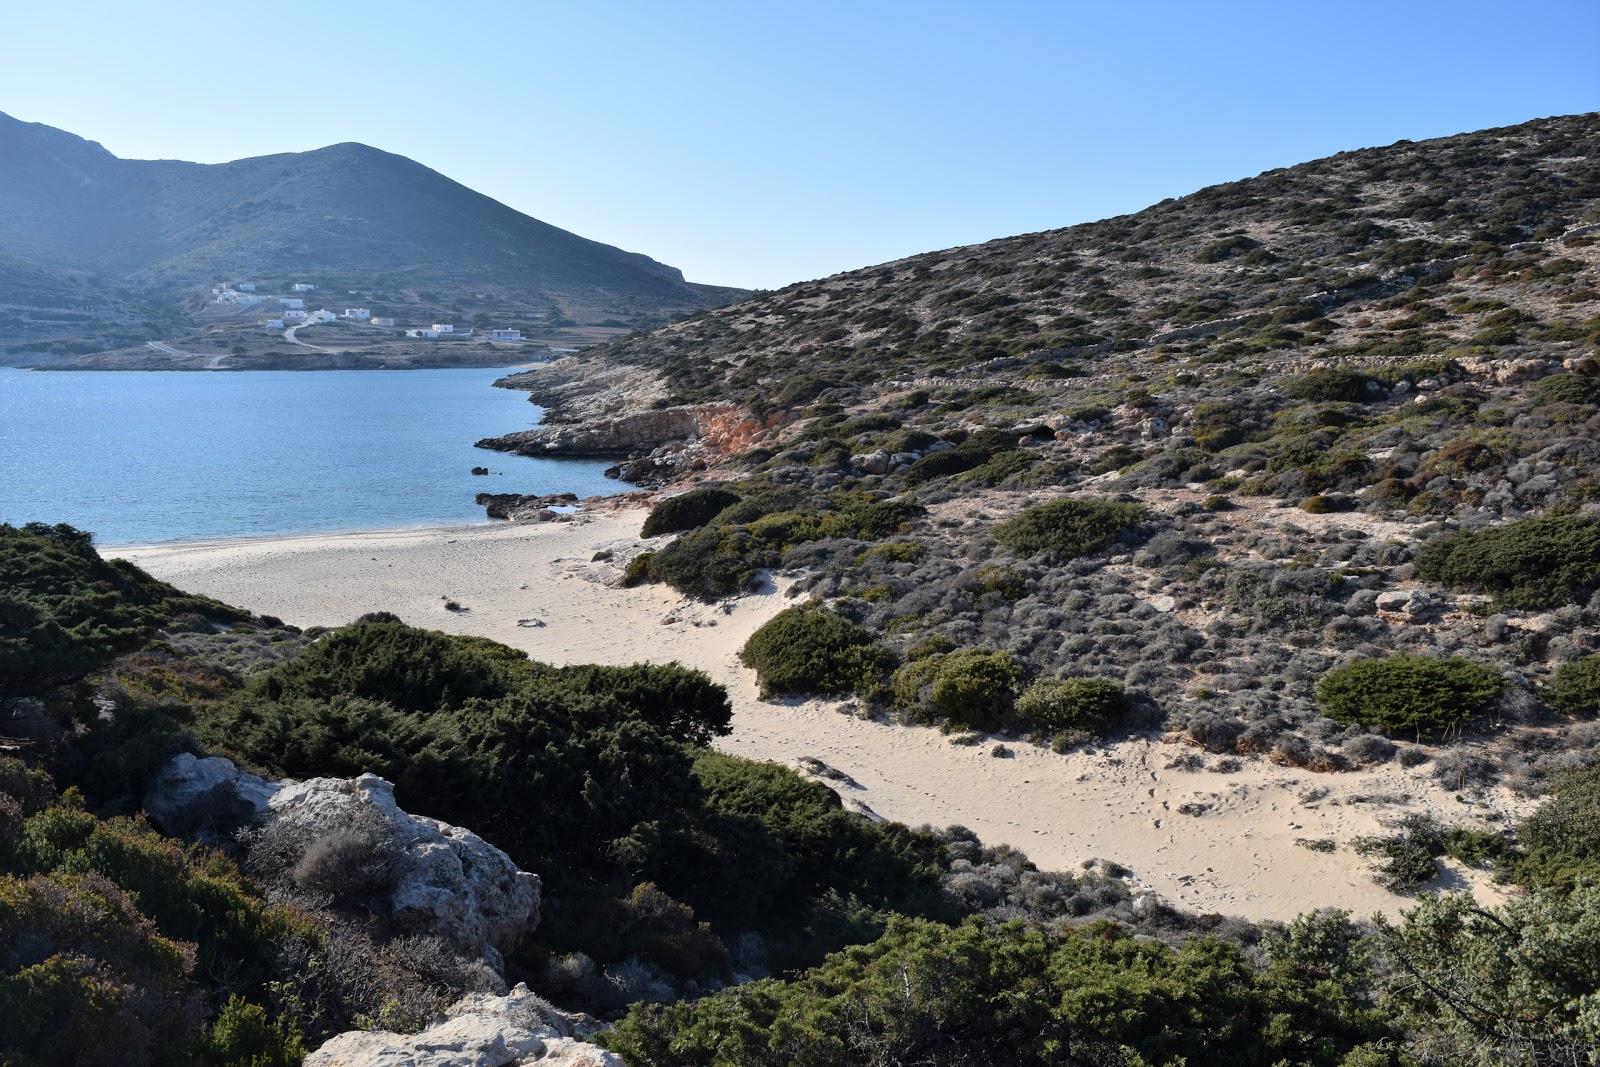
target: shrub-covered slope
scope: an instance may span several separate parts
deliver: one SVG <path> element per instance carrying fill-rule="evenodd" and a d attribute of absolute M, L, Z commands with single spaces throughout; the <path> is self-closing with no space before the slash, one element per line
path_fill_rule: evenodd
<path fill-rule="evenodd" d="M 1372 731 L 1415 742 L 1444 727 L 1416 728 L 1431 712 L 1346 697 L 1332 716 L 1315 683 L 1341 665 L 1404 653 L 1429 663 L 1465 659 L 1493 673 L 1495 698 L 1448 711 L 1452 737 L 1513 727 L 1494 760 L 1441 758 L 1436 771 L 1454 783 L 1505 779 L 1527 787 L 1600 737 L 1547 689 L 1560 669 L 1600 650 L 1595 533 L 1600 497 L 1600 115 L 1588 114 L 1344 154 L 1198 192 L 1119 219 L 935 253 L 791 287 L 583 354 L 587 364 L 659 379 L 682 400 L 735 401 L 778 425 L 751 448 L 725 456 L 713 477 L 742 498 L 639 565 L 634 576 L 718 596 L 777 566 L 902 658 L 1004 652 L 1025 676 L 985 691 L 986 714 L 946 715 L 953 724 L 991 724 L 1071 745 L 1084 735 L 1045 727 L 1014 700 L 1023 687 L 1055 678 L 1094 678 L 1126 685 L 1135 714 L 1116 717 L 1122 726 L 1158 723 L 1223 756 L 1254 753 L 1325 771 L 1428 752 L 1394 748 Z M 832 519 L 846 499 L 899 508 L 897 526 L 866 532 Z M 886 675 L 861 691 L 924 718 L 930 694 L 894 697 Z M 657 457 L 656 476 L 669 480 L 692 468 L 670 449 Z M 929 690 L 926 663 L 896 676 Z"/>

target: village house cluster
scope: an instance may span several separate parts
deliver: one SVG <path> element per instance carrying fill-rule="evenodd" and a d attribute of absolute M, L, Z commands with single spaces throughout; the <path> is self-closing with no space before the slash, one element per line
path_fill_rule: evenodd
<path fill-rule="evenodd" d="M 210 290 L 217 304 L 229 306 L 250 306 L 276 303 L 281 310 L 280 314 L 261 321 L 265 329 L 283 329 L 307 323 L 332 323 L 341 319 L 382 328 L 396 328 L 397 322 L 393 317 L 374 316 L 369 308 L 344 308 L 341 314 L 325 308 L 307 312 L 304 296 L 275 296 L 258 292 L 257 282 L 239 282 L 232 285 L 215 286 Z M 429 326 L 405 329 L 405 337 L 424 339 L 459 339 L 473 336 L 475 331 L 470 328 L 458 328 L 451 324 L 434 323 Z M 490 329 L 489 340 L 507 342 L 520 342 L 525 339 L 519 329 Z M 318 286 L 314 283 L 295 282 L 289 287 L 292 293 L 303 294 L 317 291 Z"/>

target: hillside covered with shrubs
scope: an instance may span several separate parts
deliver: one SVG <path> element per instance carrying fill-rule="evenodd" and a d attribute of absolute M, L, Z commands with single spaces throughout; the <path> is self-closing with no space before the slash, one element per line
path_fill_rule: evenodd
<path fill-rule="evenodd" d="M 631 463 L 670 487 L 643 532 L 654 539 L 629 574 L 702 597 L 728 596 L 775 570 L 875 643 L 814 660 L 815 676 L 763 675 L 769 692 L 856 694 L 877 714 L 1023 736 L 1064 749 L 1126 730 L 1161 729 L 1224 759 L 1253 755 L 1324 771 L 1432 759 L 1441 780 L 1538 792 L 1545 777 L 1594 756 L 1600 737 L 1584 702 L 1566 695 L 1600 648 L 1600 119 L 1589 114 L 1347 153 L 1206 190 L 1118 219 L 918 256 L 779 290 L 579 354 L 577 363 L 660 383 L 671 401 L 738 404 L 773 428 L 710 465 L 673 445 Z M 1125 706 L 1086 727 L 1031 713 L 1025 691 L 1058 680 L 1120 687 Z M 1472 745 L 1471 758 L 1430 742 Z"/>

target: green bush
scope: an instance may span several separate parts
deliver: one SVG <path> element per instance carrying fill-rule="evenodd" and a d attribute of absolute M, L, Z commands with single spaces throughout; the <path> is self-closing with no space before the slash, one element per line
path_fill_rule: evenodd
<path fill-rule="evenodd" d="M 1357 952 L 1297 943 L 1296 958 L 1256 970 L 1237 947 L 1199 936 L 1175 950 L 1159 941 L 1129 937 L 1111 924 L 1058 933 L 1017 922 L 992 927 L 973 922 L 957 927 L 896 918 L 877 941 L 830 956 L 822 967 L 789 981 L 769 979 L 666 1006 L 639 1006 L 599 1039 L 634 1067 L 867 1067 L 891 1064 L 1210 1064 L 1233 1067 L 1251 1064 L 1391 1066 L 1376 1042 L 1390 1031 L 1365 993 L 1370 971 Z"/>
<path fill-rule="evenodd" d="M 1527 519 L 1481 530 L 1460 531 L 1425 543 L 1415 560 L 1421 577 L 1450 587 L 1491 593 L 1501 605 L 1523 608 L 1549 608 L 1565 603 L 1584 603 L 1600 583 L 1600 519 L 1573 515 L 1559 517 Z"/>
<path fill-rule="evenodd" d="M 640 536 L 644 538 L 656 537 L 663 534 L 701 527 L 740 499 L 737 494 L 719 487 L 701 487 L 662 500 L 653 507 L 643 525 Z"/>
<path fill-rule="evenodd" d="M 806 694 L 839 694 L 866 688 L 874 684 L 893 663 L 892 655 L 880 646 L 868 631 L 819 604 L 806 604 L 785 609 L 754 632 L 739 653 L 741 662 L 756 671 L 763 696 L 781 693 Z"/>
<path fill-rule="evenodd" d="M 1504 679 L 1492 668 L 1460 659 L 1443 659 L 1398 653 L 1382 659 L 1360 659 L 1328 673 L 1317 686 L 1316 697 L 1325 714 L 1337 721 L 1396 734 L 1414 735 L 1418 740 L 1437 736 L 1454 727 L 1488 714 L 1504 687 Z"/>
<path fill-rule="evenodd" d="M 1126 530 L 1144 520 L 1147 512 L 1143 505 L 1091 498 L 1069 498 L 1028 508 L 995 528 L 995 539 L 1021 556 L 1034 556 L 1050 550 L 1067 557 L 1083 556 L 1102 549 Z"/>
<path fill-rule="evenodd" d="M 1541 379 L 1532 385 L 1530 392 L 1540 403 L 1547 404 L 1564 403 L 1584 405 L 1600 405 L 1600 377 L 1589 377 L 1573 375 L 1553 375 Z"/>
<path fill-rule="evenodd" d="M 1600 886 L 1600 763 L 1586 767 L 1557 773 L 1548 782 L 1546 800 L 1524 819 L 1518 828 L 1517 836 L 1526 854 L 1512 867 L 1515 880 L 1525 885 L 1550 886 L 1568 889 L 1581 879 L 1593 886 Z"/>
<path fill-rule="evenodd" d="M 1008 652 L 966 649 L 945 654 L 930 655 L 906 663 L 895 672 L 890 684 L 896 703 L 923 722 L 942 717 L 958 725 L 981 730 L 996 729 L 1007 715 L 1023 678 L 1023 667 Z"/>
<path fill-rule="evenodd" d="M 123 653 L 144 645 L 152 629 L 179 613 L 198 611 L 217 619 L 236 620 L 249 615 L 206 598 L 188 596 L 122 560 L 105 561 L 96 553 L 91 535 L 68 526 L 31 523 L 19 528 L 0 523 L 0 698 L 42 693 L 65 682 L 76 681 Z"/>
<path fill-rule="evenodd" d="M 1035 682 L 1016 700 L 1016 714 L 1032 728 L 1050 734 L 1076 729 L 1098 736 L 1111 729 L 1130 706 L 1128 697 L 1121 683 L 1106 679 L 1073 678 L 1064 680 L 1048 679 Z"/>
<path fill-rule="evenodd" d="M 987 463 L 992 456 L 988 449 L 964 444 L 954 449 L 930 453 L 913 463 L 905 477 L 907 485 L 914 486 L 923 484 L 936 478 L 971 471 Z"/>
<path fill-rule="evenodd" d="M 1321 368 L 1288 380 L 1285 385 L 1286 391 L 1293 397 L 1303 400 L 1321 402 L 1361 402 L 1372 398 L 1366 387 L 1371 377 L 1367 372 L 1340 368 Z"/>
<path fill-rule="evenodd" d="M 632 588 L 649 579 L 651 562 L 654 556 L 654 552 L 642 552 L 631 559 L 625 569 L 622 581 L 623 587 Z"/>
<path fill-rule="evenodd" d="M 652 555 L 648 567 L 650 578 L 664 582 L 684 594 L 710 599 L 736 594 L 749 588 L 761 570 L 777 566 L 781 558 L 779 547 L 741 527 L 712 526 L 686 535 Z"/>
<path fill-rule="evenodd" d="M 1549 703 L 1568 714 L 1590 716 L 1600 715 L 1600 654 L 1591 654 L 1579 659 L 1565 663 L 1556 672 L 1546 693 Z"/>

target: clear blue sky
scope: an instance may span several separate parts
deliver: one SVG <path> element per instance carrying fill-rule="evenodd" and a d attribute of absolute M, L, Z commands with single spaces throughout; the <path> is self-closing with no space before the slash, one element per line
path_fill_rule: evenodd
<path fill-rule="evenodd" d="M 547 2 L 504 0 L 202 3 L 191 0 L 62 0 L 5 5 L 0 111 L 83 134 L 122 156 L 216 161 L 356 140 L 412 157 L 544 221 L 681 266 L 692 280 L 767 288 L 922 251 L 1121 214 L 1201 187 L 1339 151 L 1600 108 L 1600 3 L 1595 0 L 1261 2 L 896 2 Z"/>

